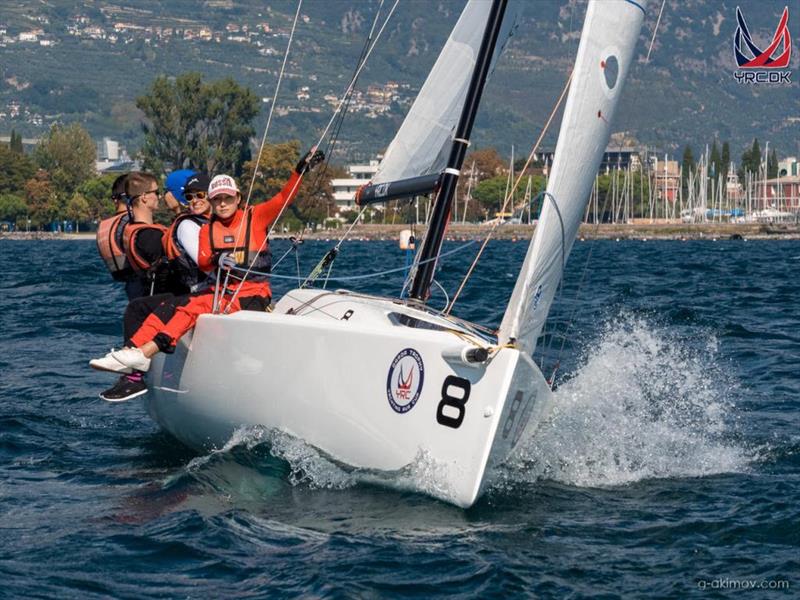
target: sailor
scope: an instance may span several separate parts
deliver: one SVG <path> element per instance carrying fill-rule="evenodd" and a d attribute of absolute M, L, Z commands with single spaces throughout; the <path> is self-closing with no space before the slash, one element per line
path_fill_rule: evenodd
<path fill-rule="evenodd" d="M 162 238 L 166 230 L 164 226 L 154 223 L 154 212 L 158 209 L 160 196 L 158 181 L 154 175 L 142 172 L 131 172 L 126 179 L 125 191 L 132 219 L 125 228 L 123 236 L 123 246 L 128 263 L 142 282 L 145 295 L 152 295 L 169 291 L 168 272 L 164 267 Z"/>
<path fill-rule="evenodd" d="M 160 351 L 173 352 L 179 338 L 193 328 L 199 315 L 213 312 L 214 297 L 218 295 L 220 312 L 229 313 L 244 310 L 266 311 L 270 307 L 271 293 L 268 278 L 271 262 L 267 233 L 280 214 L 296 197 L 303 175 L 325 159 L 323 151 L 312 149 L 300 161 L 282 190 L 269 200 L 246 210 L 239 207 L 241 195 L 234 179 L 227 175 L 217 175 L 209 183 L 209 198 L 213 213 L 211 220 L 200 229 L 198 264 L 205 273 L 216 269 L 219 275 L 219 283 L 205 291 L 192 294 L 184 305 L 177 307 L 174 315 L 165 323 L 154 311 L 130 339 L 130 345 L 118 351 L 111 350 L 105 357 L 89 361 L 93 368 L 121 373 L 131 373 L 99 396 L 107 401 L 124 401 L 147 392 L 143 374 L 149 369 L 151 357 Z"/>
<path fill-rule="evenodd" d="M 128 304 L 123 319 L 123 326 L 126 346 L 130 344 L 130 338 L 138 330 L 149 315 L 155 312 L 164 323 L 173 316 L 176 307 L 186 303 L 190 291 L 196 291 L 207 276 L 197 267 L 200 226 L 208 222 L 211 215 L 211 208 L 207 198 L 209 179 L 204 173 L 193 173 L 182 188 L 181 195 L 189 205 L 190 211 L 180 214 L 167 230 L 162 240 L 171 287 L 175 289 L 180 289 L 179 293 L 165 293 L 136 299 Z"/>
<path fill-rule="evenodd" d="M 185 185 L 192 176 L 196 174 L 192 169 L 181 169 L 171 172 L 167 177 L 164 185 L 165 189 L 164 200 L 166 205 L 177 216 L 185 212 L 185 209 L 188 205 L 188 201 L 185 195 Z"/>
<path fill-rule="evenodd" d="M 99 222 L 96 238 L 98 251 L 114 280 L 125 283 L 125 289 L 129 300 L 144 295 L 144 289 L 141 280 L 128 263 L 123 246 L 123 233 L 131 217 L 125 195 L 125 185 L 128 174 L 123 174 L 116 178 L 112 185 L 111 199 L 115 204 L 115 215 Z"/>

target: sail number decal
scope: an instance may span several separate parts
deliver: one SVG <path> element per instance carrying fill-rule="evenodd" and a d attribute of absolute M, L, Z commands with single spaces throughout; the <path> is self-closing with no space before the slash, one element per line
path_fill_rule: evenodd
<path fill-rule="evenodd" d="M 449 375 L 443 382 L 441 393 L 441 399 L 437 407 L 436 416 L 437 422 L 441 425 L 455 429 L 460 428 L 465 416 L 465 406 L 469 398 L 471 387 L 469 380 L 457 376 Z"/>

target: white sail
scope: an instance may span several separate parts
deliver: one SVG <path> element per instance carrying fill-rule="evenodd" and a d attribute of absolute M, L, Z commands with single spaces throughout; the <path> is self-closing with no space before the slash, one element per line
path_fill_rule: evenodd
<path fill-rule="evenodd" d="M 590 191 L 610 135 L 610 129 L 624 82 L 632 60 L 635 44 L 640 32 L 646 0 L 590 0 L 583 30 L 541 215 L 499 331 L 499 341 L 503 344 L 513 342 L 524 352 L 532 353 L 545 322 L 590 195 Z"/>
<path fill-rule="evenodd" d="M 487 0 L 469 0 L 436 62 L 398 132 L 386 151 L 384 159 L 372 180 L 374 184 L 400 180 L 439 172 L 444 168 L 450 148 L 451 137 L 460 117 L 492 3 Z M 507 9 L 493 59 L 493 66 L 513 31 L 522 6 L 521 2 L 512 2 Z"/>

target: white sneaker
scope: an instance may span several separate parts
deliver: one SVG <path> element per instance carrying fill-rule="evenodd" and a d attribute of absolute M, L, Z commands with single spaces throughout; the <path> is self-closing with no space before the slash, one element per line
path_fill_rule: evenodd
<path fill-rule="evenodd" d="M 89 360 L 89 364 L 93 369 L 118 373 L 128 374 L 132 373 L 132 368 L 124 364 L 115 358 L 113 355 L 115 352 L 112 348 L 112 351 L 108 353 L 102 358 Z"/>
<path fill-rule="evenodd" d="M 131 369 L 145 372 L 149 370 L 151 360 L 145 356 L 140 348 L 124 348 L 118 351 L 114 351 L 110 354 L 114 359 L 123 365 Z"/>

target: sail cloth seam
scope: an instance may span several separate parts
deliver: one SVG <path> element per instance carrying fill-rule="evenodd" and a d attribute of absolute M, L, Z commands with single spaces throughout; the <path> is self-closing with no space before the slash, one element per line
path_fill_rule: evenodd
<path fill-rule="evenodd" d="M 512 197 L 524 175 L 549 128 L 555 115 L 564 99 L 570 86 L 574 71 L 571 71 L 560 96 L 553 108 L 538 138 L 531 151 L 527 160 L 509 193 L 505 199 L 501 212 L 505 212 L 508 201 Z M 492 226 L 474 259 L 452 299 L 451 303 L 445 308 L 444 314 L 450 314 L 454 305 L 472 274 L 479 261 L 486 246 L 500 223 L 499 221 Z"/>

